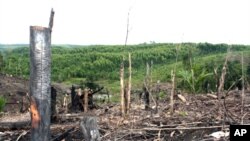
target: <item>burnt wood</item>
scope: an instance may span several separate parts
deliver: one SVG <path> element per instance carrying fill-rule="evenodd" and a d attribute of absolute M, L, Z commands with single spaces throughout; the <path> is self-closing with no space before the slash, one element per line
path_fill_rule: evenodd
<path fill-rule="evenodd" d="M 31 115 L 31 141 L 46 141 L 50 140 L 50 132 L 51 98 L 51 82 L 50 84 L 51 78 L 51 31 L 49 28 L 36 26 L 31 26 L 30 29 L 30 99 L 31 107 L 30 105 Z"/>

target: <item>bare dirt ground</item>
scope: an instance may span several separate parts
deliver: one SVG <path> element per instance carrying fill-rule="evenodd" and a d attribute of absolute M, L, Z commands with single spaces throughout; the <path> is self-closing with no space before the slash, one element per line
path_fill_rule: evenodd
<path fill-rule="evenodd" d="M 220 140 L 230 140 L 228 135 L 217 139 L 210 134 L 220 131 L 224 133 L 228 133 L 230 124 L 242 124 L 242 120 L 244 124 L 250 124 L 250 91 L 245 91 L 244 110 L 241 114 L 241 91 L 231 91 L 223 100 L 225 106 L 223 109 L 223 115 L 220 114 L 219 109 L 218 100 L 209 96 L 206 94 L 199 94 L 195 95 L 189 94 L 180 94 L 186 98 L 186 102 L 184 102 L 177 97 L 175 97 L 175 111 L 173 115 L 170 115 L 169 96 L 159 101 L 158 109 L 157 112 L 155 104 L 151 99 L 151 110 L 145 110 L 143 104 L 137 98 L 133 99 L 130 113 L 125 117 L 120 117 L 120 108 L 119 104 L 106 103 L 100 104 L 98 108 L 90 111 L 87 113 L 71 113 L 67 114 L 63 113 L 59 114 L 57 122 L 51 124 L 51 140 L 55 139 L 59 135 L 68 131 L 64 140 L 69 141 L 84 141 L 83 136 L 79 126 L 79 122 L 82 117 L 88 115 L 95 115 L 98 120 L 99 129 L 101 136 L 101 140 L 106 141 L 120 141 L 131 140 L 136 141 L 140 140 L 155 141 L 182 140 L 189 141 L 193 140 L 197 141 Z M 0 141 L 25 141 L 30 140 L 30 116 L 28 110 L 23 113 L 20 113 L 20 106 L 12 107 L 16 104 L 7 104 L 4 113 L 0 115 Z M 11 78 L 8 77 L 0 79 L 0 94 L 10 95 L 8 99 L 9 103 L 14 102 L 22 97 L 15 93 L 18 89 L 18 91 L 23 87 L 22 91 L 27 90 L 27 81 L 17 78 Z M 14 125 L 12 123 L 20 123 Z M 26 100 L 28 106 L 28 100 Z"/>

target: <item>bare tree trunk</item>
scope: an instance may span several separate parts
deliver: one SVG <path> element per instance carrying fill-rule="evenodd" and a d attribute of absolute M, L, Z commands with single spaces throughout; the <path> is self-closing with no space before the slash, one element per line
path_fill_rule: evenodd
<path fill-rule="evenodd" d="M 85 88 L 84 91 L 84 112 L 87 112 L 88 110 L 88 96 L 89 92 L 88 94 L 89 90 Z"/>
<path fill-rule="evenodd" d="M 244 81 L 244 55 L 242 51 L 242 56 L 241 60 L 242 66 L 242 94 L 241 99 L 242 97 L 241 102 L 241 115 L 245 114 L 244 113 L 244 103 L 245 93 L 245 89 L 244 84 L 245 86 Z M 243 120 L 242 123 L 243 125 Z"/>
<path fill-rule="evenodd" d="M 224 104 L 222 100 L 222 97 L 225 97 L 224 90 L 224 85 L 226 73 L 227 63 L 228 61 L 230 48 L 229 47 L 227 54 L 222 70 L 221 76 L 219 81 L 219 85 L 217 93 L 219 106 L 219 118 L 222 119 L 223 119 L 223 127 L 224 129 L 225 121 L 225 115 L 224 115 L 225 113 Z"/>
<path fill-rule="evenodd" d="M 174 110 L 174 102 L 175 88 L 175 71 L 173 70 L 172 69 L 171 74 L 172 86 L 170 98 L 170 114 L 173 114 Z"/>
<path fill-rule="evenodd" d="M 150 85 L 150 75 L 149 77 L 150 73 L 150 67 L 147 61 L 146 66 L 146 76 L 144 86 L 145 84 L 144 88 L 145 86 L 144 90 L 145 88 L 144 93 L 144 98 L 145 108 L 146 110 L 149 109 L 150 105 L 150 101 L 149 96 L 151 90 Z"/>
<path fill-rule="evenodd" d="M 159 85 L 160 81 L 158 79 L 156 87 L 156 107 L 155 112 L 158 113 L 158 108 L 159 102 L 158 104 L 159 100 L 160 88 L 160 83 Z"/>
<path fill-rule="evenodd" d="M 50 140 L 50 121 L 51 109 L 51 86 L 50 82 L 51 72 L 51 30 L 48 28 L 35 26 L 31 26 L 30 29 L 30 83 L 31 111 L 31 121 L 32 125 L 31 132 L 31 141 L 41 141 Z"/>
<path fill-rule="evenodd" d="M 170 101 L 170 114 L 172 115 L 174 112 L 174 97 L 175 93 L 176 81 L 176 67 L 178 59 L 178 51 L 179 49 L 176 45 L 176 57 L 175 64 L 174 68 L 171 72 L 172 88 L 171 90 Z M 182 44 L 178 45 L 181 46 L 181 45 Z"/>
<path fill-rule="evenodd" d="M 131 77 L 132 73 L 131 58 L 131 53 L 129 53 L 129 78 L 128 83 L 127 98 L 127 106 L 126 110 L 127 108 L 127 112 L 128 114 L 131 106 L 131 83 L 132 75 Z"/>
<path fill-rule="evenodd" d="M 152 87 L 153 81 L 152 76 L 153 62 L 151 59 L 150 70 L 150 88 L 153 88 Z M 151 93 L 153 92 L 151 91 L 150 91 Z M 150 89 L 150 90 L 151 90 L 152 89 Z"/>
<path fill-rule="evenodd" d="M 65 113 L 68 113 L 68 94 L 65 94 L 63 101 L 63 106 L 65 109 Z"/>
<path fill-rule="evenodd" d="M 124 95 L 124 65 L 122 61 L 120 69 L 120 89 L 121 103 L 121 113 L 123 117 L 125 114 L 125 110 Z"/>
<path fill-rule="evenodd" d="M 222 69 L 222 73 L 220 79 L 219 83 L 220 82 L 218 89 L 218 94 L 217 94 L 220 99 L 223 95 L 224 97 L 224 92 L 223 94 L 224 88 L 224 84 L 226 72 L 227 58 L 226 59 L 224 65 Z"/>

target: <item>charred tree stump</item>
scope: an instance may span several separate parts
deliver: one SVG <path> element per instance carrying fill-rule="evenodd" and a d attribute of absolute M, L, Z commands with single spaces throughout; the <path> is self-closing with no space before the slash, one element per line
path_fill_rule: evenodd
<path fill-rule="evenodd" d="M 75 111 L 77 107 L 77 101 L 75 100 L 76 96 L 75 87 L 76 86 L 72 85 L 71 92 L 71 111 L 74 112 L 75 112 Z"/>
<path fill-rule="evenodd" d="M 143 87 L 143 98 L 145 106 L 145 110 L 148 110 L 150 108 L 150 104 L 149 93 L 147 89 L 145 88 L 147 87 Z"/>
<path fill-rule="evenodd" d="M 126 84 L 124 88 L 124 108 L 125 114 L 128 114 L 128 109 L 129 105 L 128 104 L 128 84 Z"/>
<path fill-rule="evenodd" d="M 100 141 L 100 136 L 98 128 L 99 128 L 97 122 L 96 118 L 91 116 L 87 116 L 83 118 L 80 122 L 80 127 L 82 131 L 84 138 L 87 141 Z"/>
<path fill-rule="evenodd" d="M 54 122 L 56 119 L 57 114 L 56 107 L 56 100 L 57 92 L 55 88 L 53 87 L 51 87 L 51 122 Z"/>
<path fill-rule="evenodd" d="M 43 141 L 50 140 L 50 131 L 51 99 L 51 86 L 50 82 L 51 72 L 51 30 L 48 28 L 35 26 L 31 26 L 30 29 L 30 94 L 31 100 L 30 98 L 31 106 L 31 141 Z"/>

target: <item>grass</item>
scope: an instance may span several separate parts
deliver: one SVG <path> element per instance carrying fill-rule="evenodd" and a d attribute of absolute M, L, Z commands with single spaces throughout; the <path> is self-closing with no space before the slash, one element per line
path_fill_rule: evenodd
<path fill-rule="evenodd" d="M 4 108 L 6 103 L 6 99 L 4 97 L 0 96 L 0 112 L 2 112 Z"/>

